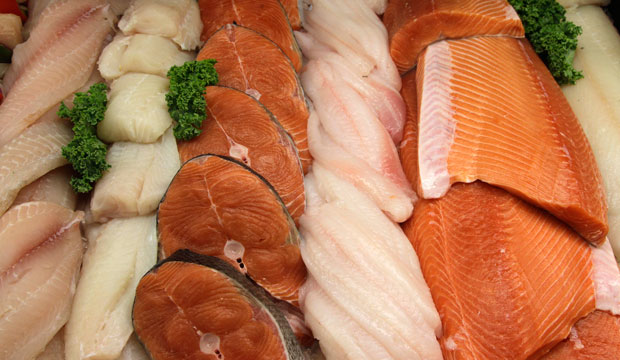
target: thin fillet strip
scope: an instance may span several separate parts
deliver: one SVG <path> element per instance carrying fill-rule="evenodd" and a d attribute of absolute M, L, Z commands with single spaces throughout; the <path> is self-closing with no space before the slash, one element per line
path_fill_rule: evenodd
<path fill-rule="evenodd" d="M 556 82 L 526 40 L 495 37 L 480 37 L 465 40 L 443 41 L 430 45 L 420 59 L 416 73 L 419 117 L 418 150 L 419 170 L 418 193 L 425 198 L 438 198 L 444 195 L 453 183 L 479 180 L 501 187 L 531 203 L 548 211 L 571 226 L 588 241 L 601 245 L 608 231 L 606 201 L 601 177 L 591 149 L 581 127 Z"/>
<path fill-rule="evenodd" d="M 442 39 L 455 39 L 479 36 L 501 36 L 524 37 L 524 30 L 518 15 L 506 0 L 393 0 L 388 3 L 383 19 L 389 35 L 390 53 L 401 74 L 414 67 L 420 53 L 430 44 Z"/>
<path fill-rule="evenodd" d="M 65 0 L 54 3 L 41 14 L 41 19 L 28 40 L 16 47 L 13 57 L 16 63 L 7 74 L 8 93 L 0 109 L 0 146 L 5 145 L 32 124 L 48 110 L 82 86 L 90 76 L 103 46 L 104 40 L 112 29 L 112 15 L 106 2 L 102 0 L 79 1 L 75 0 Z"/>

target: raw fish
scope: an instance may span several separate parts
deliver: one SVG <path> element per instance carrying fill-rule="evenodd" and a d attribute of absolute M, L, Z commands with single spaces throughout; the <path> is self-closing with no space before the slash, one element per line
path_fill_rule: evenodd
<path fill-rule="evenodd" d="M 610 4 L 610 0 L 557 0 L 559 4 L 565 7 L 566 8 L 577 8 L 578 6 L 587 5 L 594 5 L 605 6 Z M 574 20 L 570 20 L 568 21 L 572 21 Z"/>
<path fill-rule="evenodd" d="M 155 264 L 157 256 L 157 244 L 155 215 L 123 219 L 114 219 L 105 224 L 89 228 L 86 235 L 89 245 L 85 256 L 80 279 L 77 289 L 70 319 L 65 328 L 65 342 L 66 360 L 97 359 L 115 359 L 120 356 L 133 331 L 131 313 L 136 288 L 141 277 Z"/>
<path fill-rule="evenodd" d="M 30 33 L 40 18 L 40 16 L 44 9 L 53 3 L 60 0 L 28 0 L 27 2 L 28 8 L 27 15 L 27 20 L 24 24 L 23 31 L 24 37 L 27 39 Z M 128 1 L 124 0 L 122 1 Z"/>
<path fill-rule="evenodd" d="M 98 61 L 98 67 L 101 74 L 106 80 L 110 81 L 115 79 L 126 73 L 133 72 L 144 73 L 166 77 L 168 71 L 172 65 L 179 66 L 194 59 L 195 55 L 190 52 L 185 51 L 181 51 L 175 43 L 168 39 L 160 36 L 143 34 L 137 34 L 129 36 L 124 36 L 119 33 L 112 42 L 105 47 Z"/>
<path fill-rule="evenodd" d="M 45 349 L 46 345 L 67 321 L 70 313 L 81 262 L 83 249 L 79 226 L 83 214 L 52 203 L 42 202 L 30 202 L 12 208 L 0 218 L 0 244 L 3 250 L 0 254 L 0 307 L 2 314 L 0 321 L 0 359 L 33 359 Z"/>
<path fill-rule="evenodd" d="M 608 231 L 607 208 L 602 180 L 592 150 L 578 121 L 553 77 L 526 40 L 503 37 L 476 37 L 471 39 L 442 41 L 430 45 L 420 57 L 416 75 L 418 103 L 418 148 L 419 170 L 418 193 L 423 198 L 438 198 L 444 195 L 453 183 L 480 180 L 502 188 L 548 211 L 569 225 L 590 242 L 601 245 Z"/>
<path fill-rule="evenodd" d="M 46 346 L 44 351 L 36 357 L 36 360 L 65 360 L 64 343 L 64 327 L 56 333 L 56 334 L 52 339 Z"/>
<path fill-rule="evenodd" d="M 20 190 L 24 187 L 50 171 L 68 163 L 61 153 L 61 148 L 69 143 L 73 137 L 73 133 L 67 121 L 58 119 L 35 124 L 9 143 L 0 148 L 0 214 L 4 213 L 14 200 Z"/>
<path fill-rule="evenodd" d="M 200 17 L 200 13 L 197 1 L 193 0 L 132 0 L 130 5 L 119 22 L 118 27 L 125 35 L 142 34 L 156 35 L 170 38 L 184 50 L 193 50 L 197 48 L 201 45 L 200 37 L 203 27 Z"/>
<path fill-rule="evenodd" d="M 12 14 L 0 14 L 0 44 L 12 49 L 18 44 L 22 42 L 22 24 L 21 19 L 19 16 Z"/>
<path fill-rule="evenodd" d="M 280 1 L 286 12 L 288 19 L 293 30 L 297 30 L 301 29 L 302 25 L 302 21 L 301 16 L 302 18 L 303 13 L 302 9 L 304 0 L 280 0 Z"/>
<path fill-rule="evenodd" d="M 0 108 L 0 146 L 4 145 L 16 137 L 52 107 L 81 87 L 89 79 L 103 45 L 104 40 L 112 29 L 112 22 L 114 15 L 110 13 L 109 7 L 104 0 L 58 0 L 41 12 L 41 19 L 27 41 L 17 46 L 14 51 L 12 64 L 4 78 L 3 91 L 6 96 Z"/>
<path fill-rule="evenodd" d="M 123 350 L 120 356 L 115 360 L 148 360 L 150 359 L 141 343 L 139 341 L 134 333 L 129 339 Z"/>
<path fill-rule="evenodd" d="M 411 71 L 402 76 L 402 81 L 403 85 L 401 90 L 401 94 L 406 106 L 406 122 L 405 122 L 403 139 L 400 144 L 399 153 L 401 162 L 406 176 L 412 185 L 418 184 L 419 173 L 418 162 L 418 141 L 417 108 L 416 71 Z"/>
<path fill-rule="evenodd" d="M 364 0 L 364 1 L 368 7 L 369 6 L 377 15 L 381 15 L 384 13 L 387 6 L 388 2 L 387 0 Z"/>
<path fill-rule="evenodd" d="M 117 78 L 110 86 L 109 98 L 104 120 L 97 125 L 97 134 L 100 139 L 106 142 L 128 141 L 138 143 L 154 143 L 172 125 L 172 119 L 168 112 L 165 96 L 169 87 L 169 82 L 167 78 L 155 75 L 136 73 L 130 73 Z"/>
<path fill-rule="evenodd" d="M 13 206 L 32 201 L 45 201 L 57 204 L 72 210 L 76 209 L 77 195 L 72 188 L 70 184 L 70 179 L 72 175 L 72 170 L 67 166 L 51 171 L 35 181 L 21 189 L 14 201 L 12 205 Z"/>
<path fill-rule="evenodd" d="M 90 205 L 94 221 L 106 221 L 111 218 L 126 217 L 149 214 L 156 209 L 170 182 L 180 167 L 180 161 L 175 139 L 171 130 L 167 130 L 158 141 L 152 144 L 140 144 L 128 142 L 116 142 L 109 149 L 106 158 L 111 167 L 96 184 Z"/>

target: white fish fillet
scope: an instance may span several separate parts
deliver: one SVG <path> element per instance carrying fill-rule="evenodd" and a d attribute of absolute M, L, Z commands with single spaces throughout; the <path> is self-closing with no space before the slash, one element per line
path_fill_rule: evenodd
<path fill-rule="evenodd" d="M 67 163 L 66 159 L 62 157 L 61 148 L 69 143 L 74 136 L 67 121 L 58 119 L 35 124 L 9 143 L 0 148 L 0 214 L 4 213 L 14 200 L 20 190 L 24 187 L 50 171 Z"/>
<path fill-rule="evenodd" d="M 129 339 L 123 350 L 120 356 L 115 360 L 150 360 L 149 356 L 146 353 L 143 346 L 139 342 L 136 337 L 135 332 Z"/>
<path fill-rule="evenodd" d="M 567 19 L 582 27 L 584 32 L 579 38 L 579 44 L 575 54 L 574 67 L 583 71 L 584 77 L 575 84 L 562 87 L 563 92 L 580 122 L 593 150 L 606 190 L 608 209 L 609 232 L 607 236 L 618 259 L 620 259 L 620 162 L 618 156 L 620 149 L 620 36 L 607 16 L 599 6 L 585 6 L 567 11 Z"/>
<path fill-rule="evenodd" d="M 44 352 L 37 356 L 36 360 L 65 360 L 64 351 L 64 328 L 58 332 L 46 346 Z"/>
<path fill-rule="evenodd" d="M 139 144 L 127 142 L 114 143 L 108 150 L 107 160 L 111 167 L 97 183 L 91 201 L 91 209 L 94 220 L 99 221 L 105 221 L 110 218 L 127 217 L 149 214 L 156 209 L 170 182 L 180 167 L 180 160 L 175 139 L 170 129 L 154 144 Z"/>
<path fill-rule="evenodd" d="M 375 13 L 379 15 L 383 14 L 387 6 L 387 0 L 364 0 L 367 6 L 371 8 Z"/>
<path fill-rule="evenodd" d="M 99 70 L 104 78 L 109 81 L 113 80 L 126 73 L 133 72 L 144 73 L 166 77 L 167 73 L 171 66 L 175 65 L 179 66 L 194 59 L 195 55 L 191 52 L 181 51 L 175 43 L 168 39 L 163 37 L 154 35 L 138 34 L 127 36 L 119 34 L 113 41 L 104 48 L 98 62 Z"/>
<path fill-rule="evenodd" d="M 22 24 L 21 19 L 19 16 L 12 14 L 0 14 L 0 44 L 4 45 L 11 49 L 12 49 L 18 44 L 22 42 Z"/>
<path fill-rule="evenodd" d="M 127 141 L 139 143 L 153 143 L 172 125 L 172 119 L 169 114 L 165 98 L 169 85 L 169 80 L 163 77 L 149 74 L 129 73 L 120 77 L 113 82 L 110 87 L 108 106 L 106 110 L 104 120 L 97 125 L 97 133 L 99 138 L 108 143 L 123 141 Z"/>
<path fill-rule="evenodd" d="M 55 204 L 44 202 L 30 202 L 15 207 L 0 218 L 0 245 L 4 251 L 0 254 L 0 308 L 2 312 L 0 319 L 0 359 L 33 359 L 45 349 L 46 345 L 66 322 L 69 317 L 83 251 L 83 246 L 79 226 L 83 215 Z"/>
<path fill-rule="evenodd" d="M 163 36 L 171 39 L 175 42 L 184 50 L 193 50 L 197 48 L 201 45 L 200 36 L 203 26 L 200 16 L 198 2 L 194 0 L 133 0 L 121 19 L 118 24 L 119 28 L 125 35 L 129 35 L 139 33 Z"/>
<path fill-rule="evenodd" d="M 13 206 L 32 201 L 45 201 L 57 204 L 72 210 L 76 209 L 77 195 L 73 190 L 70 184 L 70 179 L 72 175 L 72 170 L 68 165 L 51 171 L 27 186 L 21 189 L 14 201 L 12 205 Z"/>
<path fill-rule="evenodd" d="M 597 5 L 604 6 L 609 5 L 610 1 L 611 0 L 558 0 L 558 3 L 564 7 L 567 8 L 575 7 L 585 5 Z"/>
<path fill-rule="evenodd" d="M 120 356 L 133 331 L 131 314 L 136 287 L 141 277 L 155 264 L 157 255 L 157 245 L 155 215 L 124 219 L 115 219 L 94 229 L 87 231 L 89 246 L 85 256 L 80 279 L 76 293 L 70 319 L 65 328 L 65 348 L 67 360 L 96 359 L 115 359 Z"/>
<path fill-rule="evenodd" d="M 28 19 L 24 24 L 23 33 L 26 40 L 32 30 L 36 25 L 40 18 L 40 16 L 44 9 L 53 3 L 60 0 L 28 0 Z"/>
<path fill-rule="evenodd" d="M 111 32 L 113 15 L 109 12 L 109 7 L 104 0 L 60 0 L 52 4 L 41 13 L 40 19 L 27 41 L 17 46 L 14 51 L 12 64 L 5 76 L 3 85 L 6 96 L 0 108 L 0 147 L 12 140 L 51 108 L 83 85 L 91 74 L 103 45 L 104 39 Z"/>

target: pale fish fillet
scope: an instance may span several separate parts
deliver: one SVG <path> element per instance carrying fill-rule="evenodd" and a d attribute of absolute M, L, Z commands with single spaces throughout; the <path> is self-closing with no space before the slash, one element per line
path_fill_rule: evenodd
<path fill-rule="evenodd" d="M 72 175 L 72 170 L 68 165 L 51 171 L 25 187 L 19 192 L 12 205 L 13 206 L 32 201 L 45 201 L 57 204 L 72 210 L 76 209 L 77 195 L 72 188 L 70 184 L 70 179 Z"/>
<path fill-rule="evenodd" d="M 0 218 L 0 244 L 3 250 L 0 256 L 0 307 L 2 314 L 0 321 L 0 359 L 33 359 L 45 349 L 46 345 L 66 322 L 69 317 L 83 253 L 83 246 L 79 226 L 83 214 L 52 203 L 42 202 L 29 202 L 13 208 Z"/>
<path fill-rule="evenodd" d="M 172 65 L 179 66 L 194 59 L 195 55 L 190 52 L 180 50 L 176 44 L 170 40 L 161 36 L 141 34 L 125 36 L 118 34 L 112 42 L 105 47 L 98 61 L 99 70 L 104 78 L 109 81 L 113 80 L 128 72 L 135 72 L 144 73 L 166 77 L 168 71 Z"/>
<path fill-rule="evenodd" d="M 55 2 L 42 12 L 41 19 L 27 41 L 17 46 L 14 51 L 12 64 L 5 76 L 4 89 L 7 93 L 6 97 L 0 108 L 0 147 L 12 140 L 51 108 L 83 85 L 91 74 L 103 45 L 104 39 L 112 29 L 112 15 L 109 11 L 109 7 L 104 0 L 66 0 Z"/>
<path fill-rule="evenodd" d="M 304 28 L 315 37 L 317 41 L 332 49 L 349 60 L 359 75 L 367 76 L 376 68 L 383 79 L 396 90 L 400 90 L 401 82 L 398 72 L 389 54 L 387 32 L 381 21 L 374 12 L 364 1 L 352 0 L 333 1 L 329 0 L 312 0 L 312 6 L 304 9 Z"/>
<path fill-rule="evenodd" d="M 324 131 L 315 112 L 311 111 L 308 121 L 308 141 L 310 152 L 317 163 L 322 164 L 333 171 L 339 176 L 353 184 L 373 200 L 377 206 L 387 214 L 393 221 L 402 222 L 409 218 L 413 210 L 413 199 L 410 193 L 388 179 L 371 167 L 368 163 L 345 150 L 334 142 Z"/>
<path fill-rule="evenodd" d="M 566 8 L 575 8 L 579 6 L 586 5 L 595 5 L 604 6 L 609 5 L 610 1 L 611 0 L 557 0 L 559 4 Z M 574 20 L 569 20 L 572 21 Z"/>
<path fill-rule="evenodd" d="M 322 168 L 308 178 L 308 192 L 317 190 L 325 202 L 316 208 L 309 208 L 301 220 L 301 231 L 304 238 L 301 249 L 303 258 L 313 279 L 331 301 L 338 306 L 308 307 L 304 297 L 301 301 L 303 311 L 321 317 L 332 317 L 331 312 L 345 311 L 348 322 L 357 323 L 354 327 L 365 331 L 377 344 L 377 350 L 383 349 L 383 354 L 378 358 L 406 359 L 441 359 L 441 352 L 436 337 L 440 332 L 440 321 L 421 273 L 420 267 L 413 249 L 400 229 L 379 211 L 370 200 L 351 185 L 339 179 Z M 347 334 L 339 334 L 334 338 L 319 339 L 324 351 L 330 353 L 329 342 L 336 342 L 338 346 L 346 346 L 347 342 L 355 342 L 359 330 L 354 330 Z M 346 358 L 376 358 L 369 353 L 352 357 L 350 351 L 344 351 L 349 354 Z M 327 331 L 337 332 L 339 325 L 327 324 Z M 303 296 L 314 291 L 304 285 Z"/>
<path fill-rule="evenodd" d="M 200 36 L 203 26 L 200 17 L 198 2 L 193 0 L 133 0 L 121 19 L 118 24 L 119 28 L 125 35 L 129 35 L 138 33 L 156 35 L 170 38 L 175 42 L 184 50 L 193 50 L 197 48 L 201 45 Z"/>
<path fill-rule="evenodd" d="M 69 143 L 73 137 L 73 133 L 67 121 L 58 119 L 54 121 L 38 123 L 34 125 L 0 149 L 0 215 L 6 211 L 22 188 L 50 171 L 67 163 L 61 152 L 61 148 Z"/>
<path fill-rule="evenodd" d="M 44 351 L 36 357 L 36 360 L 65 360 L 64 351 L 64 328 L 62 328 L 52 339 L 46 346 Z"/>
<path fill-rule="evenodd" d="M 127 142 L 121 142 L 115 143 L 110 147 L 106 158 L 111 167 L 97 183 L 91 201 L 91 209 L 93 217 L 96 221 L 105 221 L 111 218 L 145 215 L 156 209 L 170 182 L 180 167 L 180 160 L 175 139 L 170 129 L 154 144 L 139 144 Z"/>
<path fill-rule="evenodd" d="M 380 15 L 383 14 L 387 6 L 387 0 L 364 0 L 364 3 L 373 10 L 376 14 Z"/>
<path fill-rule="evenodd" d="M 27 39 L 29 35 L 32 30 L 36 25 L 40 18 L 40 16 L 44 9 L 53 3 L 60 0 L 28 0 L 28 19 L 24 24 L 23 31 L 24 37 Z"/>
<path fill-rule="evenodd" d="M 135 332 L 129 339 L 127 343 L 123 349 L 120 356 L 115 360 L 148 360 L 150 359 L 146 352 L 144 348 L 139 342 L 136 337 Z"/>
<path fill-rule="evenodd" d="M 567 19 L 582 27 L 583 33 L 579 38 L 579 45 L 575 53 L 574 66 L 583 71 L 584 77 L 575 84 L 562 87 L 563 92 L 576 115 L 589 141 L 601 174 L 606 191 L 608 210 L 609 232 L 607 236 L 617 256 L 620 260 L 620 164 L 618 157 L 620 148 L 620 36 L 602 9 L 597 6 L 585 6 L 567 11 Z"/>
<path fill-rule="evenodd" d="M 89 246 L 85 256 L 80 279 L 76 293 L 70 319 L 65 328 L 65 348 L 67 360 L 96 359 L 115 359 L 119 357 L 133 331 L 131 312 L 137 284 L 141 277 L 155 264 L 157 255 L 157 244 L 155 215 L 123 219 L 116 219 L 87 231 Z"/>
<path fill-rule="evenodd" d="M 19 16 L 12 14 L 0 14 L 0 44 L 4 45 L 11 49 L 12 49 L 17 45 L 22 42 L 22 24 L 21 19 Z"/>
<path fill-rule="evenodd" d="M 165 98 L 169 85 L 169 80 L 160 76 L 147 74 L 129 73 L 120 77 L 113 82 L 110 87 L 108 106 L 106 110 L 104 120 L 97 125 L 97 136 L 107 143 L 122 141 L 129 141 L 139 143 L 153 143 L 172 125 L 172 119 L 169 114 Z"/>

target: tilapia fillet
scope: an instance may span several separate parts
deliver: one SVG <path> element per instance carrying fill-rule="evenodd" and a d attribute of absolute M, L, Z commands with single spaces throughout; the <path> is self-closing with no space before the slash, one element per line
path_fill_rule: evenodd
<path fill-rule="evenodd" d="M 79 226 L 83 215 L 55 204 L 46 202 L 30 202 L 14 207 L 0 218 L 0 241 L 3 251 L 0 255 L 0 307 L 2 314 L 0 321 L 0 359 L 32 359 L 45 350 L 46 345 L 66 322 L 69 317 L 82 257 L 83 247 Z"/>
<path fill-rule="evenodd" d="M 26 42 L 16 46 L 13 57 L 13 63 L 5 77 L 5 89 L 8 93 L 0 109 L 0 147 L 12 140 L 48 110 L 79 88 L 88 80 L 103 46 L 104 39 L 111 32 L 113 16 L 105 0 L 65 0 L 55 2 L 43 11 L 39 21 Z"/>
<path fill-rule="evenodd" d="M 418 103 L 418 163 L 419 167 L 418 194 L 424 198 L 437 198 L 443 196 L 453 183 L 480 180 L 500 187 L 548 211 L 571 226 L 586 239 L 595 244 L 602 244 L 608 231 L 606 202 L 602 180 L 589 143 L 578 121 L 556 82 L 526 40 L 497 37 L 479 37 L 464 40 L 442 41 L 430 45 L 419 59 L 416 76 Z"/>

